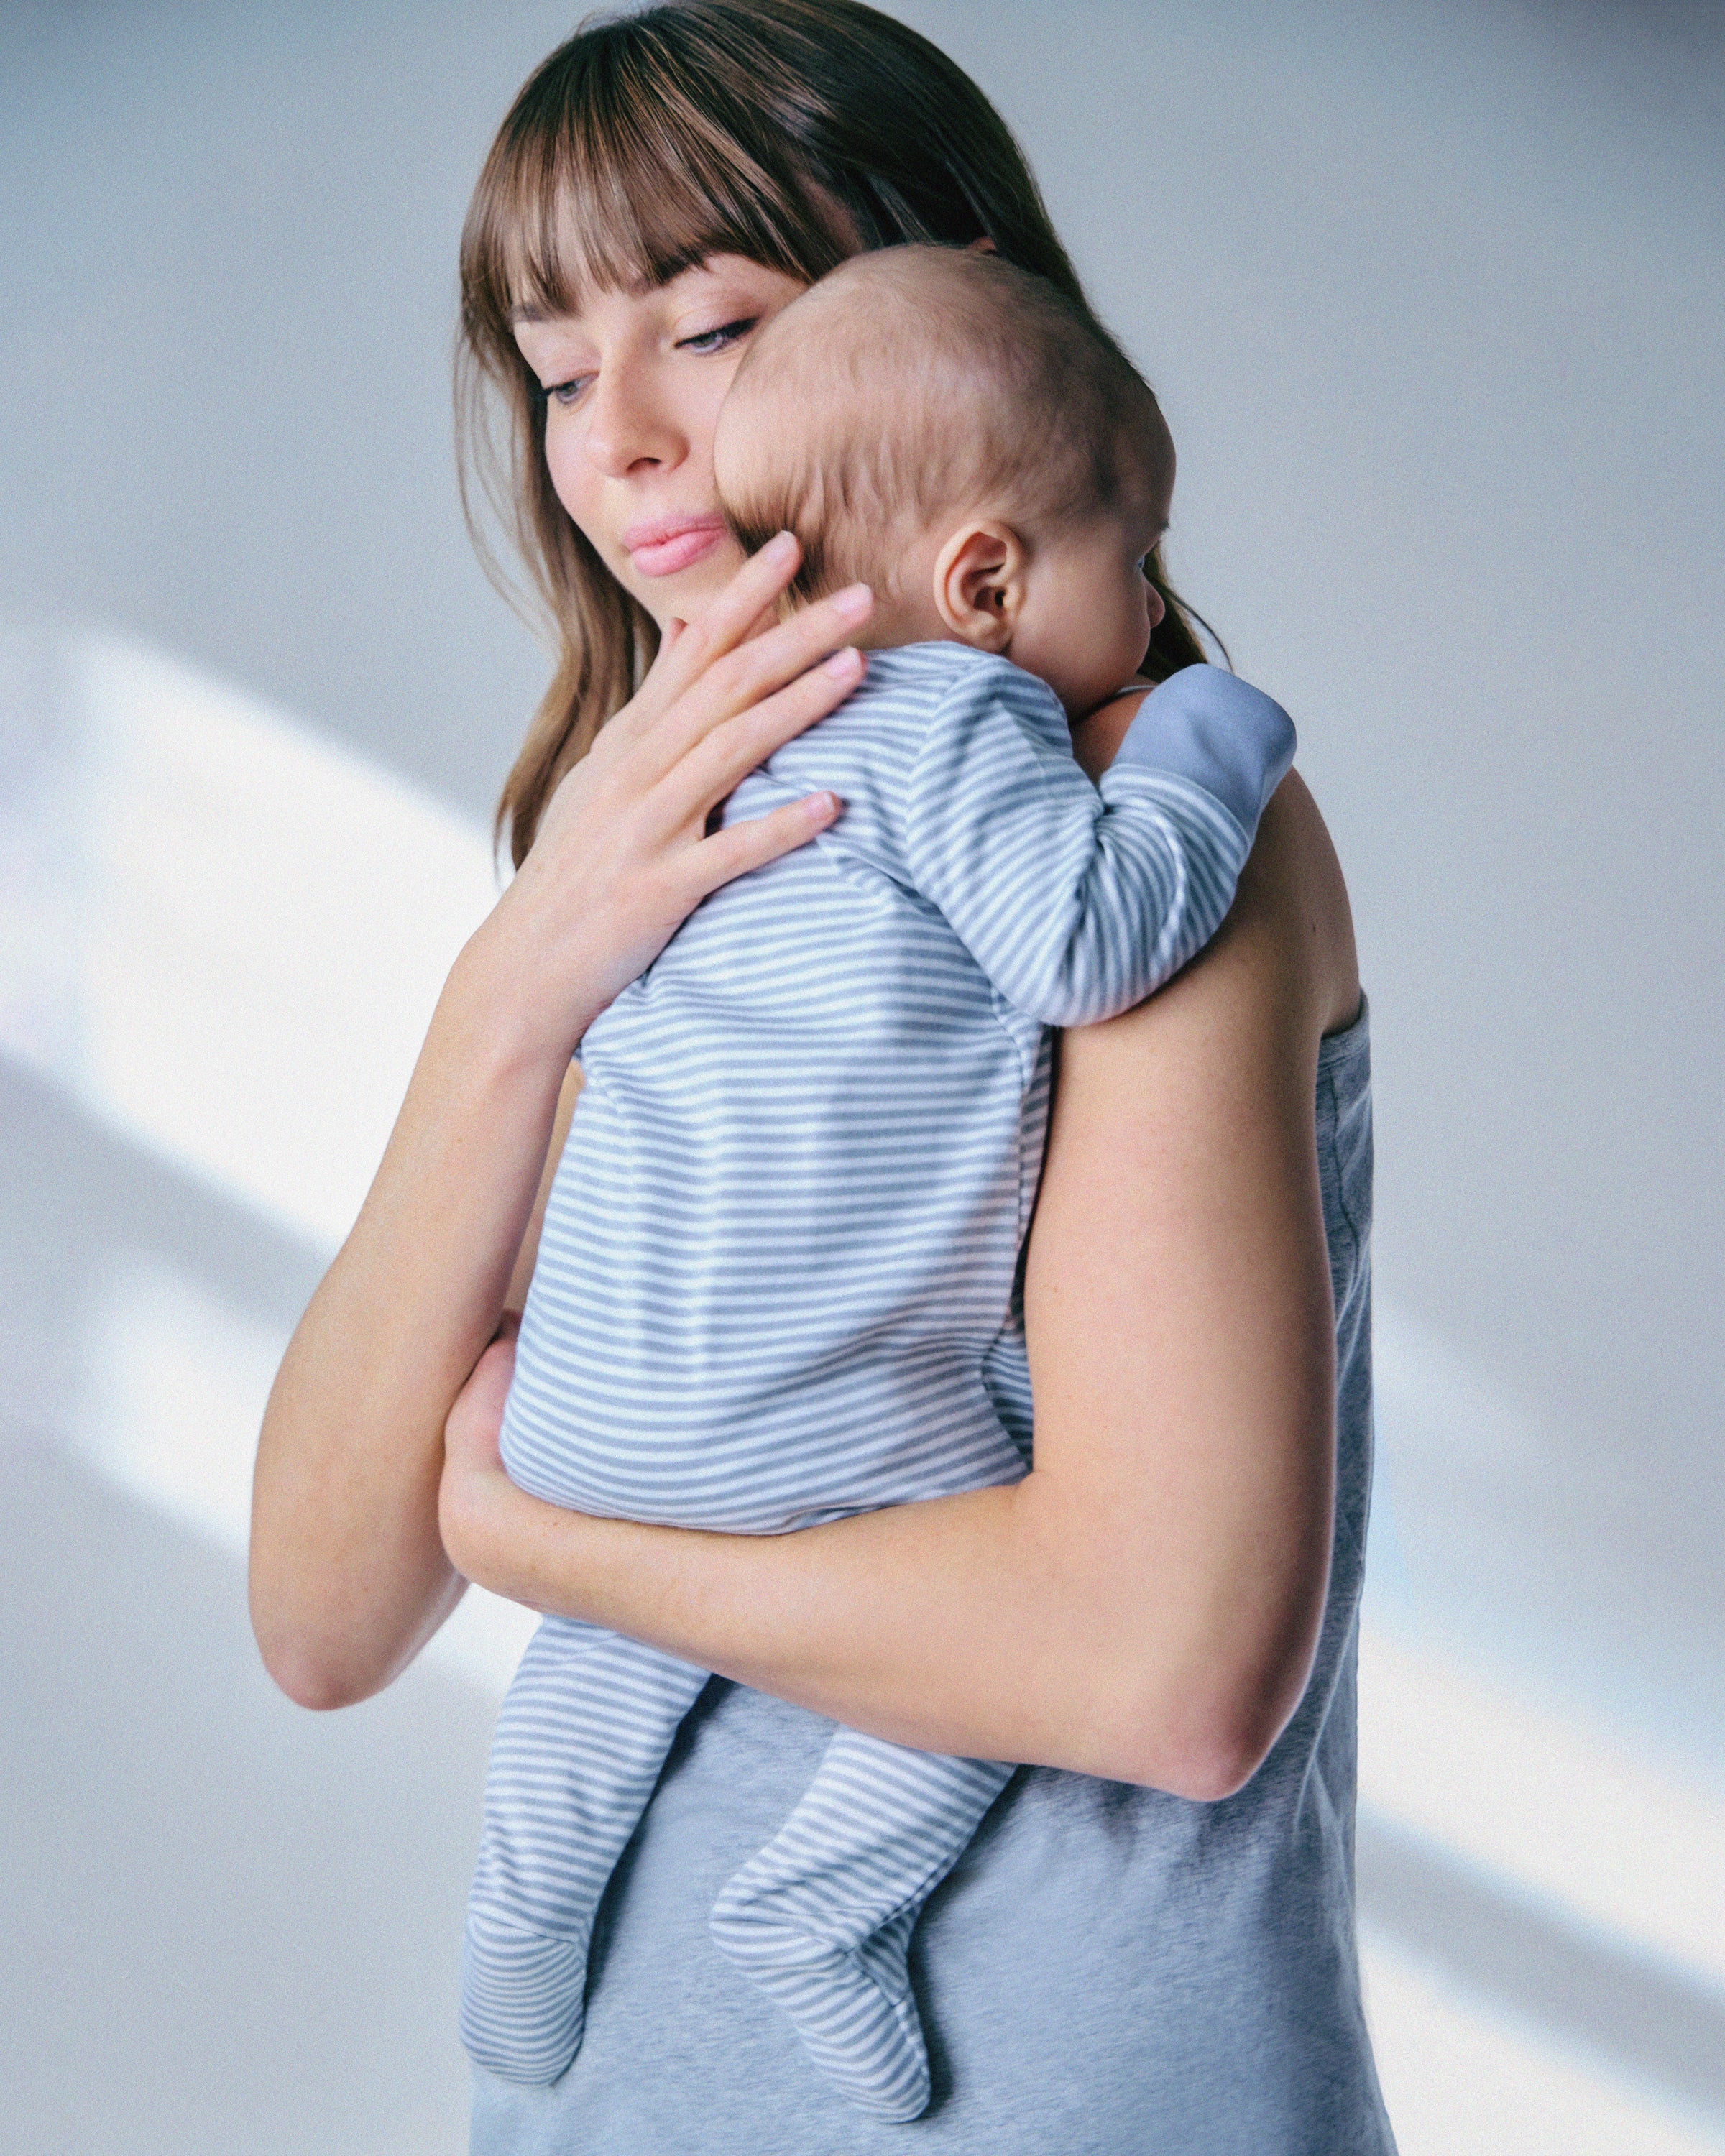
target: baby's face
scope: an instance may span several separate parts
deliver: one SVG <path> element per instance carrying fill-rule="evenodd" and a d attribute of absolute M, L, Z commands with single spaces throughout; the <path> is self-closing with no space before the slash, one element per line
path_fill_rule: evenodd
<path fill-rule="evenodd" d="M 1107 512 L 1038 547 L 1027 571 L 1024 599 L 1011 640 L 1009 656 L 1016 665 L 1046 680 L 1075 722 L 1107 701 L 1140 671 L 1154 629 L 1165 611 L 1160 597 L 1143 574 L 1143 562 L 1166 530 L 1172 480 L 1147 498 Z"/>

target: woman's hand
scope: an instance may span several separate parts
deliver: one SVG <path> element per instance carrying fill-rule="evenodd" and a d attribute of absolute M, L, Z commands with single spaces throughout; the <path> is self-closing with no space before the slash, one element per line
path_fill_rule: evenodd
<path fill-rule="evenodd" d="M 519 1014 L 551 1034 L 546 1050 L 566 1060 L 591 1020 L 658 955 L 681 921 L 716 888 L 803 844 L 833 821 L 842 805 L 831 793 L 819 793 L 760 818 L 707 834 L 708 817 L 747 774 L 846 696 L 861 678 L 865 660 L 845 640 L 873 612 L 873 595 L 862 585 L 836 593 L 775 626 L 763 626 L 800 558 L 795 538 L 782 534 L 748 562 L 701 623 L 670 624 L 641 690 L 601 731 L 589 752 L 562 779 L 547 805 L 528 859 L 480 935 L 492 956 L 501 943 L 511 947 L 511 970 L 532 966 L 538 992 L 520 999 Z"/>
<path fill-rule="evenodd" d="M 464 1587 L 439 1539 L 438 1511 L 446 1418 L 496 1330 L 542 1178 L 570 1057 L 586 1026 L 653 957 L 699 901 L 726 880 L 804 843 L 839 812 L 829 794 L 707 836 L 707 818 L 748 771 L 845 699 L 864 670 L 860 654 L 844 648 L 873 604 L 865 590 L 836 595 L 775 624 L 771 616 L 798 563 L 795 541 L 782 540 L 747 562 L 706 618 L 670 635 L 645 685 L 556 792 L 528 861 L 451 970 L 383 1160 L 355 1226 L 295 1332 L 267 1407 L 254 1473 L 250 1585 L 253 1624 L 267 1668 L 291 1697 L 311 1707 L 342 1706 L 376 1692 L 408 1661 L 453 1608 Z"/>
<path fill-rule="evenodd" d="M 500 1438 L 506 1394 L 513 1375 L 519 1319 L 513 1311 L 506 1312 L 496 1337 L 489 1344 L 454 1402 L 445 1424 L 444 1465 L 439 1491 L 439 1524 L 443 1544 L 455 1569 L 471 1581 L 484 1569 L 484 1553 L 501 1525 L 506 1533 L 510 1496 L 516 1495 L 501 1459 Z"/>

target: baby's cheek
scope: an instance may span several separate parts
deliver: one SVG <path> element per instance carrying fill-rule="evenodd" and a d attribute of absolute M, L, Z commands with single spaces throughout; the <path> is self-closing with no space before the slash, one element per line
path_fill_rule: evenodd
<path fill-rule="evenodd" d="M 1106 654 L 1098 670 L 1108 677 L 1100 684 L 1100 693 L 1106 695 L 1123 685 L 1138 673 L 1148 649 L 1151 634 L 1147 607 L 1139 592 L 1122 593 L 1112 620 Z"/>

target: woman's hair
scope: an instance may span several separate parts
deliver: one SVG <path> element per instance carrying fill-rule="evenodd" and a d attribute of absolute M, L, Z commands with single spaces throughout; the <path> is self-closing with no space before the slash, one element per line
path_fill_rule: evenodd
<path fill-rule="evenodd" d="M 1120 347 L 1082 306 L 1045 280 L 988 252 L 907 245 L 854 255 L 777 314 L 751 341 L 721 407 L 715 443 L 715 477 L 720 505 L 744 551 L 753 553 L 781 529 L 796 533 L 802 562 L 787 597 L 807 601 L 859 580 L 891 592 L 899 562 L 939 520 L 981 514 L 1001 518 L 1038 549 L 1112 513 L 1148 505 L 1172 475 L 1172 444 L 1153 393 Z"/>
<path fill-rule="evenodd" d="M 475 487 L 518 547 L 559 640 L 558 666 L 505 785 L 496 818 L 519 866 L 554 786 L 635 689 L 658 644 L 652 619 L 615 581 L 556 499 L 544 455 L 545 395 L 515 343 L 512 309 L 571 311 L 586 289 L 664 283 L 713 254 L 737 254 L 811 284 L 852 253 L 908 242 L 964 247 L 985 238 L 1003 259 L 1043 278 L 1090 312 L 1023 155 L 999 115 L 961 69 L 917 32 L 856 0 L 667 0 L 641 13 L 593 21 L 543 61 L 520 92 L 484 164 L 463 230 L 457 406 L 465 506 L 487 567 L 498 573 L 477 516 Z M 1153 557 L 1147 568 L 1167 606 L 1145 663 L 1155 680 L 1204 657 L 1191 620 Z"/>

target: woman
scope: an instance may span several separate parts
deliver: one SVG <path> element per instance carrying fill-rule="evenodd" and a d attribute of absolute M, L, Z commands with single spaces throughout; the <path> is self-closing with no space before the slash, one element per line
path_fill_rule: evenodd
<path fill-rule="evenodd" d="M 1272 803 L 1229 923 L 1198 963 L 1138 1012 L 1066 1040 L 1024 1293 L 1037 1415 L 1035 1471 L 1024 1482 L 779 1537 L 725 1537 L 592 1520 L 536 1505 L 501 1476 L 495 1439 L 511 1350 L 497 1328 L 531 1274 L 544 1180 L 575 1101 L 569 1060 L 587 1025 L 716 885 L 807 839 L 836 813 L 827 797 L 708 837 L 707 816 L 745 773 L 854 686 L 867 602 L 828 601 L 752 637 L 795 570 L 793 548 L 738 563 L 711 505 L 712 418 L 750 331 L 845 253 L 906 238 L 989 246 L 1078 294 L 1020 155 L 975 87 L 919 38 L 848 0 L 689 0 L 577 38 L 528 83 L 487 161 L 463 244 L 469 384 L 501 388 L 513 413 L 507 506 L 562 636 L 562 661 L 503 800 L 520 874 L 453 970 L 372 1195 L 289 1349 L 266 1420 L 256 1478 L 252 1606 L 265 1662 L 295 1698 L 334 1707 L 387 1684 L 448 1614 L 467 1576 L 527 1604 L 608 1625 L 721 1673 L 688 1723 L 595 1938 L 583 2054 L 549 2091 L 479 2078 L 474 2147 L 485 2152 L 871 2149 L 895 2132 L 857 2120 L 807 2068 L 793 2037 L 711 1953 L 704 1925 L 716 1889 L 805 1786 L 830 1717 L 907 1744 L 1026 1763 L 922 1922 L 916 1964 L 942 2097 L 913 2132 L 952 2151 L 1389 2149 L 1360 2010 L 1352 1933 L 1353 1653 L 1368 1470 L 1368 1053 L 1344 892 L 1316 808 L 1294 778 Z M 1151 675 L 1199 655 L 1190 627 L 1166 589 Z M 1106 713 L 1076 744 L 1094 773 L 1116 747 Z"/>

